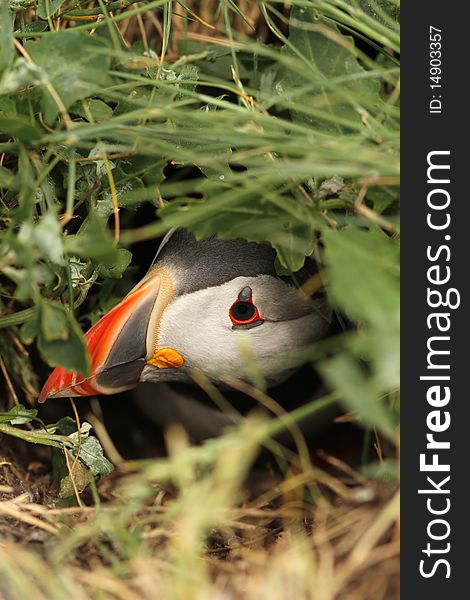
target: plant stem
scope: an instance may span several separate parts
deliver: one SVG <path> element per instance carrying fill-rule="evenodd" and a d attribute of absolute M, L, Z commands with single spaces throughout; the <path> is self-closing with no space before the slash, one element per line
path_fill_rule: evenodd
<path fill-rule="evenodd" d="M 73 448 L 74 444 L 67 436 L 58 435 L 36 430 L 26 431 L 5 423 L 0 423 L 0 432 L 23 440 L 32 443 L 55 447 L 61 448 L 65 445 Z"/>

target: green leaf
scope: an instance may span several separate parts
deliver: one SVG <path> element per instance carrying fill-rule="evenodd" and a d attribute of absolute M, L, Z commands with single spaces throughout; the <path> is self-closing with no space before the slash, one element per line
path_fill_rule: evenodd
<path fill-rule="evenodd" d="M 13 23 L 9 7 L 7 2 L 3 1 L 0 8 L 0 74 L 12 63 L 14 54 Z"/>
<path fill-rule="evenodd" d="M 120 279 L 128 267 L 132 259 L 132 254 L 128 249 L 120 248 L 116 250 L 116 255 L 114 259 L 112 264 L 108 266 L 104 265 L 105 264 L 100 265 L 100 276 L 116 279 Z"/>
<path fill-rule="evenodd" d="M 24 406 L 20 404 L 16 405 L 7 412 L 0 412 L 0 423 L 9 423 L 12 425 L 19 425 L 23 424 L 28 423 L 35 419 L 37 415 L 38 411 L 34 409 L 29 409 Z"/>
<path fill-rule="evenodd" d="M 315 235 L 312 221 L 301 222 L 294 220 L 286 220 L 284 227 L 285 236 L 282 243 L 273 242 L 273 246 L 277 252 L 277 256 L 280 266 L 286 270 L 289 274 L 294 273 L 302 268 L 305 262 L 306 256 L 311 254 L 314 248 L 315 240 Z"/>
<path fill-rule="evenodd" d="M 90 213 L 77 234 L 68 236 L 65 240 L 65 248 L 68 254 L 75 255 L 86 258 L 90 258 L 100 263 L 100 266 L 111 267 L 120 260 L 118 248 L 114 244 L 110 233 L 107 229 L 104 221 L 94 213 Z"/>
<path fill-rule="evenodd" d="M 111 473 L 114 467 L 111 462 L 104 457 L 103 450 L 100 443 L 96 437 L 92 436 L 88 436 L 83 441 L 80 447 L 79 457 L 91 471 L 95 475 L 107 475 Z"/>
<path fill-rule="evenodd" d="M 393 390 L 398 388 L 400 384 L 400 337 L 399 324 L 395 321 L 391 320 L 390 324 L 386 323 L 383 327 L 372 327 L 361 329 L 357 334 L 348 341 L 348 346 L 354 354 L 371 362 L 374 370 L 375 377 L 384 390 L 389 389 Z"/>
<path fill-rule="evenodd" d="M 89 373 L 89 359 L 86 344 L 81 329 L 70 311 L 60 304 L 56 302 L 43 299 L 39 305 L 40 313 L 40 329 L 38 339 L 38 347 L 51 366 L 61 366 L 70 371 L 78 371 L 83 377 Z"/>
<path fill-rule="evenodd" d="M 106 475 L 112 472 L 114 466 L 104 456 L 101 445 L 97 438 L 89 434 L 92 428 L 89 423 L 85 421 L 81 423 L 80 434 L 78 433 L 76 421 L 70 417 L 64 417 L 55 424 L 47 428 L 50 433 L 57 432 L 68 436 L 79 449 L 79 457 L 90 470 L 93 475 Z"/>
<path fill-rule="evenodd" d="M 398 326 L 399 308 L 399 250 L 397 242 L 376 229 L 366 230 L 350 228 L 342 231 L 325 230 L 324 235 L 326 246 L 326 260 L 329 272 L 329 293 L 339 307 L 347 313 L 349 317 L 357 321 L 363 321 L 381 328 L 387 323 Z"/>
<path fill-rule="evenodd" d="M 13 11 L 19 11 L 29 7 L 37 1 L 35 0 L 8 0 L 10 7 Z"/>
<path fill-rule="evenodd" d="M 44 340 L 48 341 L 59 340 L 67 340 L 69 336 L 69 331 L 67 313 L 63 306 L 57 303 L 50 302 L 45 300 L 41 304 L 40 316 L 41 320 L 41 332 Z"/>
<path fill-rule="evenodd" d="M 216 45 L 203 43 L 198 41 L 195 41 L 182 37 L 178 42 L 179 51 L 181 56 L 188 55 L 194 56 L 193 60 L 200 71 L 216 78 L 225 79 L 232 79 L 231 68 L 233 64 L 233 59 L 230 50 Z M 239 75 L 241 79 L 247 79 L 251 74 L 249 69 L 245 67 L 244 63 L 240 60 L 239 65 Z"/>
<path fill-rule="evenodd" d="M 188 97 L 185 95 L 183 90 L 186 89 L 193 91 L 196 89 L 197 82 L 199 78 L 199 67 L 192 65 L 185 65 L 177 76 L 176 79 L 175 87 L 178 91 L 175 98 L 176 101 L 184 99 Z"/>
<path fill-rule="evenodd" d="M 5 70 L 0 80 L 0 95 L 15 93 L 28 86 L 39 85 L 45 76 L 41 68 L 31 63 L 22 57 L 17 57 L 11 66 Z"/>
<path fill-rule="evenodd" d="M 72 417 L 66 416 L 57 421 L 54 425 L 48 425 L 47 430 L 51 433 L 59 433 L 63 435 L 69 436 L 77 431 L 77 423 Z"/>
<path fill-rule="evenodd" d="M 398 206 L 399 198 L 399 190 L 397 187 L 383 186 L 378 187 L 369 188 L 366 199 L 371 202 L 373 207 L 374 211 L 380 214 L 387 209 L 395 204 Z"/>
<path fill-rule="evenodd" d="M 397 27 L 400 21 L 400 2 L 396 0 L 359 0 L 359 4 L 364 11 L 375 19 L 376 21 L 385 25 L 391 29 L 397 30 Z"/>
<path fill-rule="evenodd" d="M 97 123 L 108 120 L 113 114 L 113 109 L 107 104 L 101 100 L 92 98 L 82 101 L 85 104 L 86 110 L 81 102 L 73 105 L 70 110 L 70 112 L 86 119 L 88 119 L 87 111 L 92 115 L 93 121 Z"/>
<path fill-rule="evenodd" d="M 19 154 L 17 178 L 19 185 L 19 209 L 16 213 L 16 216 L 19 221 L 25 222 L 28 217 L 31 217 L 35 207 L 36 201 L 35 174 L 31 162 L 30 157 L 24 145 L 21 143 Z M 0 116 L 0 129 L 1 127 L 1 118 Z"/>
<path fill-rule="evenodd" d="M 20 330 L 20 337 L 23 343 L 27 345 L 31 344 L 40 331 L 40 314 L 39 310 L 36 310 L 31 318 L 24 322 Z"/>
<path fill-rule="evenodd" d="M 56 215 L 49 211 L 40 222 L 33 228 L 33 239 L 31 240 L 42 253 L 45 258 L 54 263 L 60 265 L 65 265 L 63 242 L 63 237 L 62 230 Z"/>
<path fill-rule="evenodd" d="M 69 437 L 70 437 L 77 446 L 86 439 L 92 429 L 91 424 L 85 421 L 80 425 L 80 434 L 76 425 L 75 427 L 75 431 L 71 433 Z"/>
<path fill-rule="evenodd" d="M 7 189 L 18 190 L 17 185 L 16 178 L 15 174 L 8 169 L 0 165 L 0 186 Z"/>
<path fill-rule="evenodd" d="M 108 71 L 111 57 L 102 51 L 106 48 L 103 38 L 89 35 L 85 33 L 67 30 L 57 32 L 52 35 L 43 37 L 38 41 L 27 42 L 25 46 L 35 63 L 41 67 L 47 80 L 54 88 L 60 97 L 65 107 L 68 108 L 76 101 L 89 96 L 108 85 L 111 81 Z M 52 123 L 60 110 L 47 89 L 42 87 L 42 98 L 45 119 L 47 123 Z"/>
<path fill-rule="evenodd" d="M 41 130 L 28 119 L 20 115 L 9 115 L 8 117 L 4 116 L 0 116 L 0 131 L 5 134 L 24 142 L 36 143 L 42 136 Z"/>
<path fill-rule="evenodd" d="M 65 1 L 66 0 L 38 0 L 37 15 L 42 19 L 47 19 L 55 14 Z"/>
<path fill-rule="evenodd" d="M 27 33 L 37 33 L 42 32 L 46 30 L 49 24 L 45 21 L 41 21 L 37 20 L 39 21 L 34 21 L 30 23 L 25 24 L 24 28 L 20 31 Z"/>
<path fill-rule="evenodd" d="M 376 427 L 392 439 L 398 424 L 392 412 L 384 400 L 380 398 L 380 390 L 371 378 L 364 375 L 359 366 L 352 357 L 345 354 L 341 354 L 321 364 L 320 369 L 330 386 L 337 390 L 341 393 L 343 402 L 348 409 L 354 411 L 363 423 L 371 428 Z"/>
<path fill-rule="evenodd" d="M 16 106 L 15 102 L 11 99 L 5 96 L 1 97 L 0 98 L 0 114 L 4 113 L 3 114 L 3 116 L 10 115 L 15 115 L 16 113 Z"/>
<path fill-rule="evenodd" d="M 103 219 L 99 217 L 94 213 L 90 213 L 77 234 L 69 236 L 65 239 L 65 248 L 69 254 L 92 259 L 96 263 L 102 275 L 106 277 L 115 278 L 121 278 L 131 261 L 132 257 L 132 253 L 126 249 L 116 247 Z"/>
<path fill-rule="evenodd" d="M 347 48 L 353 44 L 352 39 L 342 35 L 337 27 L 316 14 L 313 8 L 293 6 L 291 10 L 289 32 L 289 45 L 284 47 L 284 55 L 294 61 L 296 68 L 285 68 L 281 84 L 281 88 L 285 94 L 297 96 L 290 104 L 292 117 L 296 120 L 322 132 L 343 133 L 348 130 L 347 123 L 359 125 L 365 112 L 371 109 L 371 105 L 381 105 L 378 82 L 371 78 L 358 62 L 352 50 Z M 300 110 L 302 104 L 306 107 L 305 111 Z M 309 108 L 316 112 L 309 115 Z"/>
<path fill-rule="evenodd" d="M 362 326 L 356 335 L 349 340 L 348 346 L 356 355 L 371 361 L 376 378 L 384 389 L 393 389 L 399 385 L 399 344 L 400 334 L 399 303 L 400 299 L 399 280 L 399 251 L 397 243 L 378 230 L 361 230 L 351 228 L 341 231 L 326 230 L 323 237 L 326 245 L 325 258 L 328 270 L 328 291 L 331 302 L 345 312 L 349 318 L 359 322 Z"/>
<path fill-rule="evenodd" d="M 121 161 L 114 178 L 119 180 L 119 176 L 122 172 L 122 182 L 121 187 L 122 191 L 118 197 L 120 206 L 131 207 L 137 203 L 127 199 L 126 195 L 134 190 L 135 186 L 125 190 L 124 177 L 126 177 L 127 181 L 138 178 L 148 187 L 156 187 L 165 179 L 164 169 L 167 164 L 167 160 L 161 157 L 149 156 L 139 154 L 125 161 Z M 157 202 L 157 197 L 154 201 Z"/>

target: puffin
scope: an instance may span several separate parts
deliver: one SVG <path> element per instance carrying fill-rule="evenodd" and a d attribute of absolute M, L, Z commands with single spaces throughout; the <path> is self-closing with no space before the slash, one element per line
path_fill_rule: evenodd
<path fill-rule="evenodd" d="M 200 240 L 184 229 L 175 229 L 165 236 L 146 275 L 118 304 L 93 325 L 85 335 L 91 369 L 86 376 L 60 367 L 55 368 L 42 388 L 39 403 L 51 398 L 110 395 L 138 388 L 141 405 L 152 420 L 164 426 L 173 421 L 180 422 L 198 441 L 218 434 L 235 419 L 215 407 L 205 405 L 194 391 L 197 371 L 219 388 L 226 389 L 231 381 L 248 381 L 254 371 L 263 378 L 267 389 L 289 388 L 289 381 L 301 366 L 299 358 L 304 350 L 324 337 L 330 327 L 332 312 L 323 289 L 310 298 L 298 288 L 318 271 L 317 263 L 308 256 L 303 268 L 293 276 L 280 276 L 276 270 L 276 252 L 268 242 L 250 242 L 243 239 L 224 239 L 214 236 Z"/>

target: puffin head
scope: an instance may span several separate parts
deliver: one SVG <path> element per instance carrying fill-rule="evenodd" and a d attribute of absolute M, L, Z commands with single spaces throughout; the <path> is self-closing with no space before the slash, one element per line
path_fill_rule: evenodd
<path fill-rule="evenodd" d="M 187 231 L 177 230 L 166 236 L 148 273 L 127 295 L 122 301 L 96 323 L 86 334 L 91 369 L 88 377 L 57 367 L 43 386 L 39 399 L 40 403 L 52 397 L 112 394 L 133 388 L 141 381 L 188 381 L 190 372 L 196 368 L 218 384 L 227 376 L 246 378 L 250 361 L 254 361 L 270 386 L 287 378 L 293 370 L 287 358 L 324 336 L 329 324 L 330 311 L 323 297 L 305 299 L 291 283 L 275 274 L 275 252 L 269 244 L 248 242 L 240 239 L 222 240 L 214 237 L 198 241 Z"/>

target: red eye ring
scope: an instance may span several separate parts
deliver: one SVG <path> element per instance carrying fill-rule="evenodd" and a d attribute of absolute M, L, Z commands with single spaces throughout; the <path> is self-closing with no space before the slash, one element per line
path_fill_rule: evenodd
<path fill-rule="evenodd" d="M 252 301 L 252 289 L 246 286 L 240 293 L 237 300 L 230 306 L 229 315 L 234 328 L 241 327 L 252 327 L 263 322 L 258 309 Z"/>

